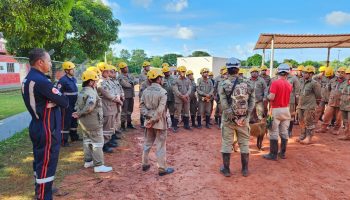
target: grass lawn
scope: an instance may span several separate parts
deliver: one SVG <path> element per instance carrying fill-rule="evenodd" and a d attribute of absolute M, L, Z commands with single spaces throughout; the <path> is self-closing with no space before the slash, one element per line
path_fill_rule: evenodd
<path fill-rule="evenodd" d="M 25 199 L 33 199 L 34 195 L 34 184 L 32 163 L 33 157 L 32 144 L 29 137 L 28 129 L 25 130 L 16 134 L 12 137 L 4 141 L 0 142 L 0 199 L 14 199 L 18 200 Z M 66 148 L 61 148 L 60 153 L 60 157 L 55 177 L 55 185 L 58 186 L 63 179 L 65 175 L 73 173 L 82 168 L 83 162 L 82 142 L 78 143 L 73 143 L 72 147 Z"/>
<path fill-rule="evenodd" d="M 14 90 L 12 91 L 0 92 L 0 120 L 22 112 L 26 111 L 26 108 L 24 104 L 20 90 Z"/>

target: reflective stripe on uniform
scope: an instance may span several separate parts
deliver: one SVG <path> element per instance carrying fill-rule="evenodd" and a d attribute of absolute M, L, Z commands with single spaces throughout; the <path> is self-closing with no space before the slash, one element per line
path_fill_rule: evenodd
<path fill-rule="evenodd" d="M 104 144 L 102 143 L 91 143 L 94 149 L 95 148 L 102 148 Z"/>
<path fill-rule="evenodd" d="M 84 139 L 83 143 L 87 145 L 92 144 L 92 141 L 89 139 Z"/>
<path fill-rule="evenodd" d="M 78 92 L 64 92 L 63 94 L 67 96 L 79 95 L 78 94 Z"/>
<path fill-rule="evenodd" d="M 30 105 L 37 119 L 39 119 L 39 116 L 37 115 L 36 108 L 36 103 L 35 99 L 34 90 L 35 83 L 34 81 L 30 81 L 29 86 L 29 97 Z"/>
<path fill-rule="evenodd" d="M 66 131 L 62 130 L 61 133 L 69 133 L 69 131 Z"/>
<path fill-rule="evenodd" d="M 41 179 L 36 179 L 36 183 L 38 184 L 41 184 L 50 182 L 54 180 L 54 176 L 50 176 L 52 177 L 49 177 Z"/>
<path fill-rule="evenodd" d="M 113 133 L 113 131 L 103 131 L 103 135 L 112 135 Z"/>
<path fill-rule="evenodd" d="M 70 128 L 71 131 L 76 131 L 78 129 L 76 128 Z"/>

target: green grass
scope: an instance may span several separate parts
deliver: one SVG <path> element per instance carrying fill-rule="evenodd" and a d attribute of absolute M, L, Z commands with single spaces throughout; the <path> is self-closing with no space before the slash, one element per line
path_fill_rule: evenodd
<path fill-rule="evenodd" d="M 33 158 L 32 144 L 29 137 L 28 129 L 26 129 L 16 134 L 7 140 L 0 142 L 0 199 L 33 199 L 34 193 L 34 184 L 32 164 Z M 74 143 L 70 148 L 61 148 L 60 153 L 60 157 L 55 177 L 55 184 L 57 187 L 67 174 L 75 173 L 78 170 L 82 168 L 83 158 L 82 143 Z"/>
<path fill-rule="evenodd" d="M 0 92 L 0 120 L 14 115 L 22 112 L 26 111 L 26 108 L 24 104 L 20 90 L 14 90 L 12 91 Z"/>

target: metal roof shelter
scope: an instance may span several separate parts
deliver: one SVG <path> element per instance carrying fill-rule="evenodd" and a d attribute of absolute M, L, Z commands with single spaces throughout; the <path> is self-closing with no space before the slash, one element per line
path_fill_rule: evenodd
<path fill-rule="evenodd" d="M 265 59 L 265 49 L 271 49 L 270 68 L 270 74 L 271 76 L 273 66 L 274 54 L 274 49 L 282 49 L 305 48 L 328 48 L 327 61 L 327 66 L 329 66 L 329 62 L 330 50 L 333 48 L 350 48 L 350 34 L 264 34 L 263 32 L 260 36 L 256 44 L 254 49 L 263 49 L 263 63 Z"/>

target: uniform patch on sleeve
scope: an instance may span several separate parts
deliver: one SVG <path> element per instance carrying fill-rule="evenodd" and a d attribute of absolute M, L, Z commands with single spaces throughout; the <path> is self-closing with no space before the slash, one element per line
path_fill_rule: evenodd
<path fill-rule="evenodd" d="M 61 89 L 62 85 L 61 84 L 57 84 L 57 88 L 60 89 Z"/>
<path fill-rule="evenodd" d="M 59 90 L 53 87 L 52 89 L 52 93 L 57 95 L 61 96 L 61 94 Z"/>

